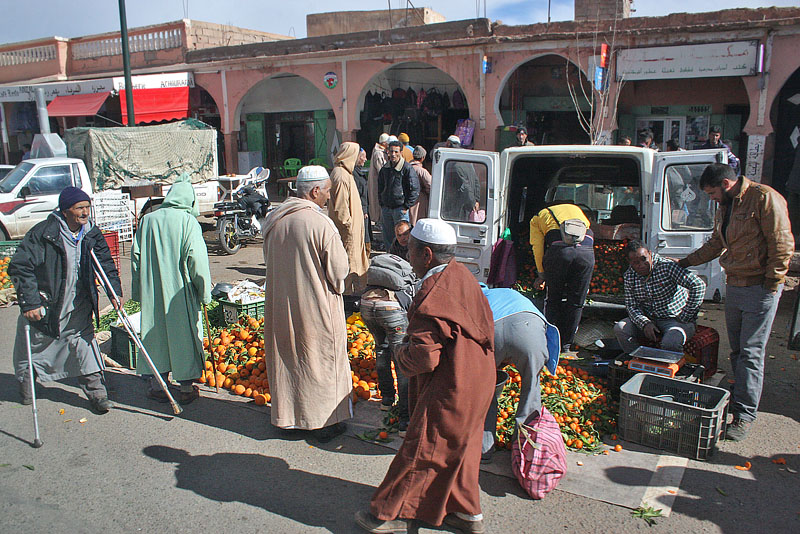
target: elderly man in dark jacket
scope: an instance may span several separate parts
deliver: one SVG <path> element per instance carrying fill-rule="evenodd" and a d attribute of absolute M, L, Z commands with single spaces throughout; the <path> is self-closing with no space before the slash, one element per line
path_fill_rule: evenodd
<path fill-rule="evenodd" d="M 31 404 L 31 381 L 38 377 L 42 381 L 56 380 L 70 376 L 77 376 L 79 385 L 97 412 L 104 413 L 113 407 L 102 379 L 103 365 L 91 320 L 92 314 L 99 320 L 97 287 L 94 282 L 91 251 L 95 253 L 118 295 L 122 294 L 118 272 L 102 232 L 89 221 L 91 198 L 80 189 L 68 187 L 59 196 L 59 208 L 27 233 L 9 264 L 8 271 L 17 291 L 21 314 L 19 318 L 13 354 L 15 372 L 20 385 L 22 404 Z M 31 347 L 35 376 L 28 367 L 24 324 L 31 323 Z"/>
<path fill-rule="evenodd" d="M 385 246 L 389 248 L 394 238 L 394 227 L 401 220 L 409 221 L 409 209 L 418 202 L 420 190 L 419 181 L 415 169 L 402 158 L 402 144 L 398 141 L 392 141 L 387 148 L 388 162 L 380 171 L 378 178 L 378 188 L 379 200 L 382 212 L 382 230 Z"/>

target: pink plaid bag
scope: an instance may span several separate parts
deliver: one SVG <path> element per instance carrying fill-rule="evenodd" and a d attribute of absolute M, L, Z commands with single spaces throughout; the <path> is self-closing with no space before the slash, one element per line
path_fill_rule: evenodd
<path fill-rule="evenodd" d="M 532 419 L 529 424 L 519 426 L 517 440 L 513 443 L 512 454 L 512 470 L 523 488 L 533 499 L 541 499 L 556 487 L 560 479 L 565 475 L 567 467 L 565 446 L 559 426 L 552 415 L 546 408 L 542 407 L 540 415 Z"/>

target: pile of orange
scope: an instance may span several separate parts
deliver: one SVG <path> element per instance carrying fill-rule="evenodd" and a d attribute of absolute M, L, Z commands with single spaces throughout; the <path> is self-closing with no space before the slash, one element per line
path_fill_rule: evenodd
<path fill-rule="evenodd" d="M 254 399 L 256 405 L 263 405 L 271 401 L 264 357 L 263 318 L 259 320 L 251 317 L 243 317 L 237 323 L 216 331 L 212 329 L 212 337 L 203 339 L 204 348 L 210 354 L 205 363 L 205 371 L 198 381 L 212 387 L 227 388 L 231 393 Z"/>
<path fill-rule="evenodd" d="M 616 426 L 616 410 L 609 400 L 608 391 L 601 380 L 590 376 L 585 370 L 567 365 L 558 365 L 555 376 L 543 369 L 540 379 L 542 398 L 542 404 L 547 407 L 560 427 L 566 446 L 573 450 L 597 451 L 603 446 L 601 436 L 615 432 Z M 513 366 L 509 366 L 504 369 L 510 376 L 498 402 L 497 429 L 495 442 L 498 448 L 511 448 L 511 439 L 514 431 L 516 410 L 519 399 L 521 378 Z"/>
<path fill-rule="evenodd" d="M 350 363 L 353 386 L 353 399 L 356 403 L 360 399 L 365 400 L 381 398 L 377 386 L 377 380 L 378 376 L 376 368 L 375 341 L 358 313 L 350 316 L 347 320 L 347 347 Z"/>
<path fill-rule="evenodd" d="M 624 251 L 627 240 L 605 240 L 597 239 L 594 244 L 595 264 L 589 292 L 591 294 L 614 295 L 620 295 L 624 293 L 623 275 L 628 266 Z"/>
<path fill-rule="evenodd" d="M 12 283 L 10 278 L 7 273 L 8 265 L 12 259 L 8 256 L 1 258 L 0 261 L 0 289 L 5 289 L 11 287 Z"/>

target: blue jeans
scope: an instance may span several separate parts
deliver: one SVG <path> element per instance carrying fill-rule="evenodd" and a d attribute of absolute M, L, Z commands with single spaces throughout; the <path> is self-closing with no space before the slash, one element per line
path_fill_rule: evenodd
<path fill-rule="evenodd" d="M 402 343 L 406 333 L 408 322 L 406 311 L 401 308 L 397 302 L 374 300 L 361 300 L 360 305 L 361 316 L 368 329 L 374 335 L 376 346 L 376 370 L 378 374 L 378 386 L 381 391 L 384 405 L 393 405 L 396 392 L 398 397 L 398 415 L 400 422 L 408 422 L 410 416 L 408 408 L 408 378 L 404 376 L 395 363 L 395 373 L 397 377 L 397 393 L 395 389 L 391 369 L 391 365 L 396 347 Z"/>
<path fill-rule="evenodd" d="M 726 289 L 725 312 L 726 324 L 731 350 L 730 359 L 735 381 L 733 388 L 731 408 L 734 417 L 748 422 L 755 420 L 762 390 L 764 374 L 765 350 L 782 291 L 782 284 L 774 294 L 766 290 L 761 286 L 735 287 L 727 284 Z"/>
<path fill-rule="evenodd" d="M 388 251 L 395 238 L 394 226 L 402 220 L 409 221 L 409 214 L 407 209 L 405 213 L 403 213 L 403 208 L 389 208 L 385 206 L 381 208 L 382 212 L 382 232 L 385 248 Z"/>

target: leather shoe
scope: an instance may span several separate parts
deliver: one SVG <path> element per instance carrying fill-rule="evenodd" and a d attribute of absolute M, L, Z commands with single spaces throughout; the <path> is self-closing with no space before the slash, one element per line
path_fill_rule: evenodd
<path fill-rule="evenodd" d="M 24 381 L 19 383 L 19 391 L 21 400 L 20 401 L 22 405 L 28 405 L 32 404 L 33 400 L 31 394 L 30 382 Z"/>
<path fill-rule="evenodd" d="M 483 520 L 476 520 L 472 521 L 463 519 L 455 514 L 448 514 L 444 519 L 444 523 L 447 525 L 457 529 L 464 533 L 471 534 L 485 534 L 485 528 Z"/>
<path fill-rule="evenodd" d="M 92 398 L 90 401 L 92 407 L 97 413 L 104 414 L 114 407 L 113 402 L 106 397 L 100 398 Z"/>
<path fill-rule="evenodd" d="M 313 430 L 312 433 L 313 437 L 320 443 L 327 443 L 346 431 L 347 427 L 345 424 L 340 422 L 323 428 Z"/>
<path fill-rule="evenodd" d="M 185 392 L 181 391 L 179 395 L 178 402 L 182 405 L 187 405 L 195 400 L 200 397 L 199 390 L 198 386 L 194 386 L 191 392 Z"/>
<path fill-rule="evenodd" d="M 405 534 L 408 529 L 408 522 L 401 519 L 390 520 L 386 521 L 379 519 L 369 512 L 364 510 L 356 512 L 355 517 L 356 524 L 363 529 L 368 532 L 376 534 Z"/>
<path fill-rule="evenodd" d="M 162 390 L 148 389 L 147 397 L 158 402 L 163 403 L 168 403 L 169 400 L 165 392 Z"/>

